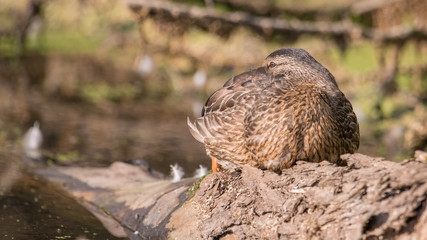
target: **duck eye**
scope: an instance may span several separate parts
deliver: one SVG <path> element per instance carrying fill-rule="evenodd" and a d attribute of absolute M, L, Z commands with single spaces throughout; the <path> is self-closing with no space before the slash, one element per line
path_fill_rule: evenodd
<path fill-rule="evenodd" d="M 269 62 L 268 64 L 268 68 L 274 68 L 276 65 L 276 63 L 274 62 Z"/>

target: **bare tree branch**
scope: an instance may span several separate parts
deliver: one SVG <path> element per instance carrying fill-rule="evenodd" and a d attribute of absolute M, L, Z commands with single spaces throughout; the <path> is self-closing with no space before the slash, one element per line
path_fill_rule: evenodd
<path fill-rule="evenodd" d="M 399 42 L 413 39 L 427 41 L 427 33 L 426 29 L 406 27 L 395 27 L 386 31 L 362 27 L 347 20 L 332 22 L 311 22 L 296 20 L 289 20 L 256 16 L 243 12 L 219 13 L 218 11 L 195 6 L 191 6 L 164 1 L 134 0 L 128 0 L 128 4 L 133 11 L 137 13 L 142 17 L 157 17 L 164 21 L 169 21 L 178 24 L 185 24 L 187 27 L 192 26 L 196 26 L 202 29 L 212 31 L 225 36 L 237 26 L 245 26 L 259 33 L 266 38 L 276 34 L 282 34 L 287 37 L 294 38 L 302 34 L 318 35 L 349 39 L 356 39 L 363 38 L 387 43 L 392 42 Z M 357 7 L 358 11 L 364 12 L 361 7 Z"/>
<path fill-rule="evenodd" d="M 360 15 L 372 12 L 393 3 L 404 1 L 402 0 L 367 0 L 357 1 L 350 3 L 346 3 L 341 5 L 328 8 L 304 8 L 289 6 L 286 7 L 282 6 L 277 6 L 266 1 L 252 1 L 230 0 L 215 0 L 216 3 L 224 4 L 234 11 L 243 11 L 254 15 L 263 16 L 279 16 L 284 14 L 298 17 L 317 16 L 331 16 L 331 18 L 336 18 L 337 16 L 352 15 Z M 173 2 L 184 2 L 181 0 L 173 0 Z"/>

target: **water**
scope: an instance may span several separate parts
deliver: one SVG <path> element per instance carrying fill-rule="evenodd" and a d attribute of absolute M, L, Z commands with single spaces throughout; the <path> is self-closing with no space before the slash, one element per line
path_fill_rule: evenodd
<path fill-rule="evenodd" d="M 0 59 L 0 146 L 1 185 L 0 206 L 0 239 L 74 239 L 78 238 L 97 239 L 117 239 L 105 230 L 100 222 L 68 195 L 44 180 L 34 176 L 30 173 L 23 173 L 21 150 L 22 139 L 26 130 L 38 120 L 43 136 L 42 153 L 48 164 L 75 166 L 107 166 L 115 161 L 143 162 L 148 164 L 154 169 L 168 175 L 170 170 L 170 165 L 177 163 L 184 168 L 185 176 L 192 176 L 200 164 L 210 166 L 209 160 L 202 145 L 195 141 L 189 133 L 186 124 L 186 116 L 192 116 L 192 97 L 187 94 L 176 96 L 170 93 L 151 94 L 139 75 L 116 69 L 109 70 L 110 67 L 87 56 L 48 56 L 33 55 L 18 59 Z M 116 92 L 110 89 L 112 96 L 90 96 L 96 92 L 84 92 L 88 89 L 99 90 L 111 85 L 116 90 L 126 85 L 140 90 L 137 96 L 127 97 L 125 91 L 124 96 L 115 96 Z"/>
<path fill-rule="evenodd" d="M 104 227 L 98 219 L 79 204 L 76 200 L 56 186 L 31 173 L 33 168 L 28 165 L 24 164 L 22 156 L 15 146 L 8 146 L 8 152 L 3 148 L 0 149 L 0 239 L 121 239 L 110 234 Z"/>
<path fill-rule="evenodd" d="M 9 136 L 13 135 L 12 140 L 18 140 L 37 120 L 44 137 L 42 148 L 47 156 L 62 165 L 97 166 L 106 166 L 115 161 L 144 160 L 157 170 L 169 174 L 169 165 L 177 163 L 182 166 L 189 177 L 200 165 L 209 165 L 203 146 L 194 140 L 187 130 L 186 117 L 193 115 L 191 106 L 192 98 L 185 95 L 174 97 L 159 97 L 152 94 L 139 75 L 130 73 L 125 70 L 115 69 L 108 70 L 109 67 L 86 56 L 36 56 L 28 56 L 21 61 L 4 60 L 0 65 L 0 130 Z M 115 96 L 119 93 L 113 91 L 128 85 L 133 88 L 140 88 L 138 96 L 128 99 L 125 95 Z M 89 95 L 106 95 L 94 103 Z M 107 86 L 112 89 L 101 90 Z M 111 91 L 111 93 L 96 93 L 100 92 Z M 86 93 L 92 89 L 93 93 Z M 157 81 L 155 78 L 148 81 Z"/>

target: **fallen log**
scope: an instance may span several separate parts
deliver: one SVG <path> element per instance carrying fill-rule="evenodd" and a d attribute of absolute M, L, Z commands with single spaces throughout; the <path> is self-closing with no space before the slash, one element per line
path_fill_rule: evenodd
<path fill-rule="evenodd" d="M 177 183 L 173 183 L 145 169 L 119 162 L 114 163 L 108 168 L 74 168 L 56 167 L 36 170 L 38 174 L 55 183 L 69 192 L 98 217 L 111 232 L 117 236 L 127 236 L 133 239 L 381 239 L 427 239 L 427 163 L 409 160 L 398 163 L 359 154 L 343 155 L 349 166 L 339 167 L 327 162 L 316 163 L 298 162 L 280 175 L 246 166 L 233 170 L 207 175 L 200 183 L 193 179 L 185 179 Z"/>

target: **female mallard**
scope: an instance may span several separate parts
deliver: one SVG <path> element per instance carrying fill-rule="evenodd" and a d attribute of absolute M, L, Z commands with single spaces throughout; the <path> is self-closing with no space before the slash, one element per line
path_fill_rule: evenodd
<path fill-rule="evenodd" d="M 297 160 L 316 162 L 326 160 L 333 163 L 341 163 L 340 155 L 346 153 L 353 153 L 359 148 L 359 128 L 356 116 L 350 103 L 339 89 L 333 75 L 307 52 L 303 49 L 291 48 L 284 48 L 271 53 L 265 60 L 262 67 L 240 74 L 227 81 L 223 87 L 212 94 L 208 99 L 202 111 L 202 117 L 196 119 L 193 125 L 188 119 L 189 130 L 196 140 L 205 144 L 207 154 L 212 157 L 214 171 L 218 171 L 215 158 L 220 165 L 225 167 L 236 164 L 248 164 L 263 169 L 267 169 L 277 172 L 289 167 Z"/>

